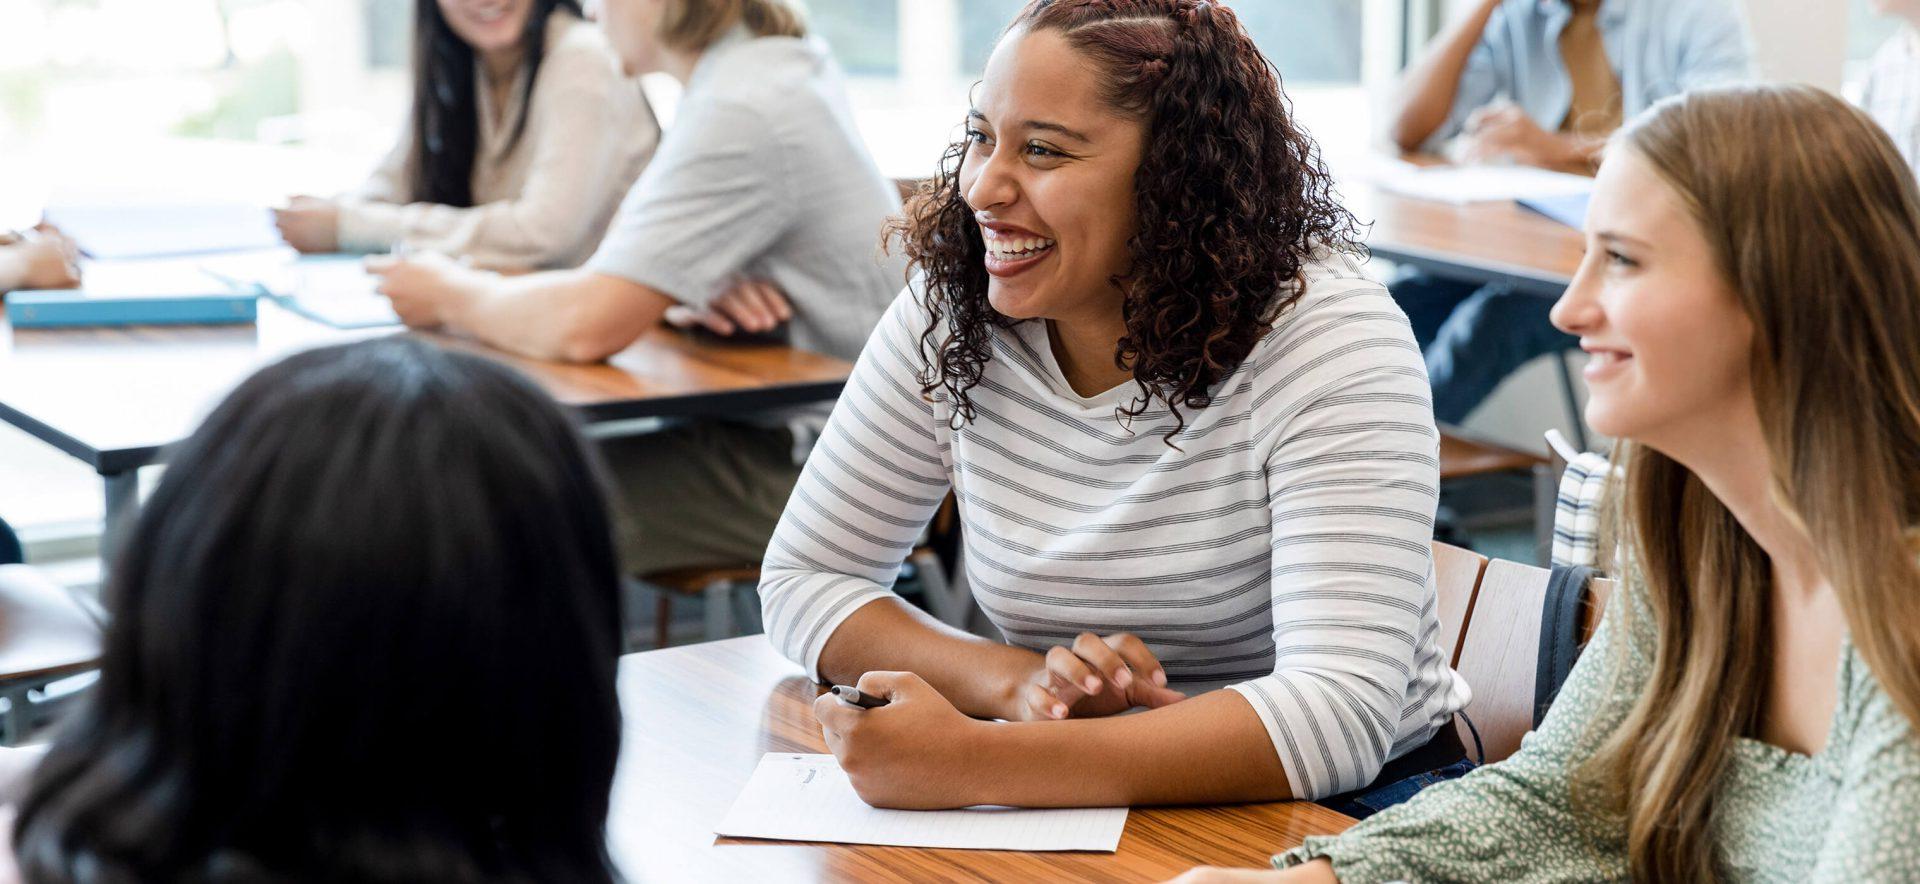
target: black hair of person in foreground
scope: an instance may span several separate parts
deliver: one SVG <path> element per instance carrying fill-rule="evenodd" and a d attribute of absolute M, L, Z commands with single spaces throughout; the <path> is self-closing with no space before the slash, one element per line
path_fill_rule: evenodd
<path fill-rule="evenodd" d="M 614 879 L 604 836 L 622 723 L 615 690 L 620 619 L 617 568 L 597 465 L 570 420 L 543 392 L 505 366 L 401 337 L 304 352 L 265 369 L 237 388 L 172 455 L 170 467 L 114 562 L 106 602 L 111 614 L 99 684 L 40 764 L 14 830 L 17 861 L 27 881 L 607 882 Z"/>

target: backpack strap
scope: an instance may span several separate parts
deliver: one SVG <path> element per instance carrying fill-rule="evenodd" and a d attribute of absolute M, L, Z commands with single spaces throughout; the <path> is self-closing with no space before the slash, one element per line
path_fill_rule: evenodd
<path fill-rule="evenodd" d="M 1593 569 L 1582 565 L 1555 565 L 1552 569 L 1543 606 L 1535 683 L 1533 725 L 1538 728 L 1580 653 L 1579 637 L 1582 620 L 1582 602 L 1594 573 Z"/>

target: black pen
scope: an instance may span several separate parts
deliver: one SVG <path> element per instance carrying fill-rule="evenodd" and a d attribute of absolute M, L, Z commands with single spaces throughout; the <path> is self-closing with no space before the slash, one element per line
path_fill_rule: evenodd
<path fill-rule="evenodd" d="M 835 685 L 829 691 L 842 701 L 861 708 L 870 709 L 888 705 L 889 700 L 883 697 L 864 693 L 853 687 Z"/>

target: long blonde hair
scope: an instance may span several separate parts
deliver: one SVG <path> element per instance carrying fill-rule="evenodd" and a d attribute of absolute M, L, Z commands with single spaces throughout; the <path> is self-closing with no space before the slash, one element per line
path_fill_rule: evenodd
<path fill-rule="evenodd" d="M 1711 246 L 1718 268 L 1753 324 L 1752 385 L 1772 464 L 1774 498 L 1805 527 L 1844 612 L 1854 647 L 1902 714 L 1920 726 L 1920 569 L 1911 531 L 1920 520 L 1920 252 L 1920 192 L 1889 138 L 1864 114 L 1825 92 L 1798 86 L 1749 86 L 1699 92 L 1663 103 L 1621 132 L 1615 145 L 1644 158 L 1684 201 Z M 1624 822 L 1631 870 L 1638 880 L 1711 881 L 1720 877 L 1711 830 L 1721 776 L 1735 738 L 1755 731 L 1771 669 L 1769 559 L 1720 501 L 1686 467 L 1649 447 L 1629 445 L 1618 519 L 1630 574 L 1643 582 L 1658 640 L 1645 690 L 1584 771 Z"/>
<path fill-rule="evenodd" d="M 805 16 L 791 0 L 668 0 L 659 25 L 658 36 L 663 45 L 680 50 L 704 50 L 737 24 L 743 24 L 757 37 L 775 36 L 804 37 L 807 32 Z"/>

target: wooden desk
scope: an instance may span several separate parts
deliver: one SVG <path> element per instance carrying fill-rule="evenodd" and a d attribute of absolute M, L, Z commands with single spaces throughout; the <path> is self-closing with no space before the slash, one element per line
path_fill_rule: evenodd
<path fill-rule="evenodd" d="M 1347 203 L 1361 221 L 1374 224 L 1365 239 L 1375 256 L 1451 277 L 1482 282 L 1504 282 L 1523 292 L 1557 299 L 1572 280 L 1584 253 L 1582 233 L 1508 201 L 1454 205 L 1401 196 L 1368 184 L 1357 187 Z"/>
<path fill-rule="evenodd" d="M 714 837 L 713 832 L 765 752 L 826 752 L 811 706 L 817 692 L 798 667 L 779 657 L 763 635 L 627 655 L 621 663 L 620 689 L 626 729 L 609 828 L 615 862 L 635 881 L 935 881 L 1162 881 L 1197 865 L 1265 866 L 1272 853 L 1297 846 L 1305 836 L 1339 833 L 1354 821 L 1311 802 L 1290 802 L 1224 807 L 1133 810 L 1117 853 L 1030 853 L 790 843 Z"/>
<path fill-rule="evenodd" d="M 255 325 L 14 330 L 0 317 L 0 419 L 89 464 L 105 481 L 109 533 L 132 512 L 137 498 L 137 468 L 160 461 L 164 447 L 185 437 L 225 393 L 262 366 L 296 350 L 400 332 L 390 329 L 343 331 L 304 319 L 262 299 Z M 437 335 L 424 336 L 444 345 L 483 354 L 520 368 L 561 402 L 578 409 L 589 423 L 637 418 L 730 415 L 837 398 L 852 367 L 842 360 L 775 345 L 738 345 L 704 342 L 681 333 L 654 333 L 602 365 L 565 365 L 518 358 L 470 342 Z"/>
<path fill-rule="evenodd" d="M 1401 196 L 1364 181 L 1351 189 L 1346 204 L 1363 223 L 1372 223 L 1365 238 L 1372 255 L 1439 275 L 1481 283 L 1503 283 L 1524 294 L 1557 300 L 1569 285 L 1582 260 L 1585 250 L 1583 233 L 1511 202 L 1487 202 L 1456 205 Z M 1584 450 L 1588 444 L 1582 408 L 1570 365 L 1563 352 L 1556 361 L 1563 401 L 1577 445 Z"/>

